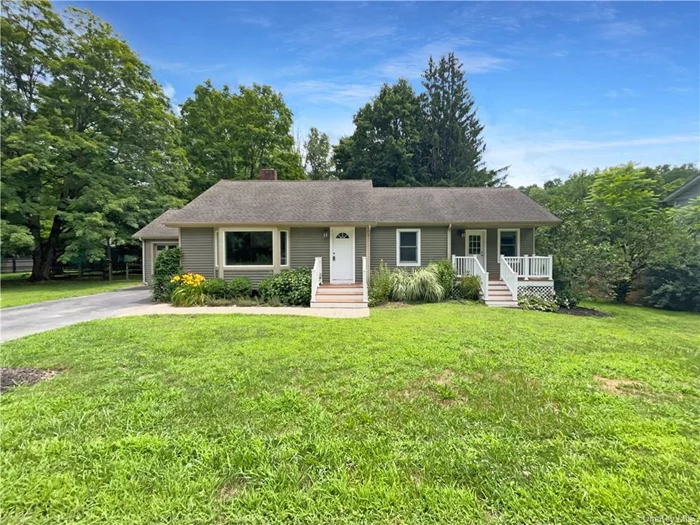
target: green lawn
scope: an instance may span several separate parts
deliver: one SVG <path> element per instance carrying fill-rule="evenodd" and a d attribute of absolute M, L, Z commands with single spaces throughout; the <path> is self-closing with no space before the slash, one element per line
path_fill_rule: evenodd
<path fill-rule="evenodd" d="M 5 274 L 0 280 L 0 308 L 12 307 L 58 299 L 82 296 L 103 292 L 111 291 L 140 284 L 142 279 L 140 274 L 131 276 L 128 282 L 122 275 L 111 281 L 106 281 L 96 278 L 85 279 L 71 278 L 58 279 L 46 282 L 32 283 L 26 280 L 27 274 Z"/>
<path fill-rule="evenodd" d="M 2 366 L 28 366 L 64 370 L 53 379 L 9 391 L 2 399 L 1 507 L 3 523 L 316 523 L 582 523 L 692 523 L 700 514 L 700 316 L 629 307 L 602 306 L 613 318 L 588 318 L 469 305 L 443 304 L 373 310 L 368 320 L 241 316 L 169 316 L 113 319 L 78 325 L 4 344 Z"/>

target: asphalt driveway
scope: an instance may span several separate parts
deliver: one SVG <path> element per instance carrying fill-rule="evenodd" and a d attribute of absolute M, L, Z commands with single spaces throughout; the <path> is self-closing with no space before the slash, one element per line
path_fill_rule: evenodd
<path fill-rule="evenodd" d="M 23 306 L 7 308 L 0 310 L 0 341 L 6 341 L 49 330 L 81 322 L 112 317 L 129 308 L 150 304 L 150 290 L 143 286 L 73 298 L 50 301 Z"/>

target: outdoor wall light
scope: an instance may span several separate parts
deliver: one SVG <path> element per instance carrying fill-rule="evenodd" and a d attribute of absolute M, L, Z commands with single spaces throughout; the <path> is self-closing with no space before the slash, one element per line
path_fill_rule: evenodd
<path fill-rule="evenodd" d="M 328 238 L 329 234 L 329 232 L 327 228 L 325 231 L 324 229 L 323 236 L 324 238 Z"/>

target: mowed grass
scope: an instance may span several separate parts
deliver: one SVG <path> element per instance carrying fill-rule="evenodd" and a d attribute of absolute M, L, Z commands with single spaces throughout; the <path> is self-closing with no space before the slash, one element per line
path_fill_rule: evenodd
<path fill-rule="evenodd" d="M 0 308 L 4 308 L 42 302 L 52 300 L 69 298 L 116 290 L 140 284 L 142 279 L 140 274 L 131 276 L 128 282 L 122 275 L 109 282 L 95 278 L 86 279 L 70 278 L 61 278 L 45 282 L 39 282 L 35 283 L 27 281 L 25 274 L 10 274 L 0 279 Z"/>
<path fill-rule="evenodd" d="M 2 398 L 1 506 L 3 523 L 388 523 L 644 523 L 662 519 L 691 524 L 700 514 L 700 316 L 603 305 L 613 318 L 591 318 L 453 304 L 374 309 L 369 319 L 334 319 L 250 316 L 169 316 L 113 319 L 74 326 L 4 344 L 2 366 L 28 366 L 64 370 L 56 377 L 36 385 L 13 389 Z"/>

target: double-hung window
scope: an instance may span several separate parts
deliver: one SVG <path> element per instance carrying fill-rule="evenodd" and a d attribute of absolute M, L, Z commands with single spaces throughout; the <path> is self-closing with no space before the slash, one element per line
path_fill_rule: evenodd
<path fill-rule="evenodd" d="M 420 266 L 421 262 L 421 244 L 420 229 L 397 229 L 397 266 Z"/>
<path fill-rule="evenodd" d="M 500 255 L 508 257 L 514 257 L 519 255 L 519 230 L 499 230 Z"/>

